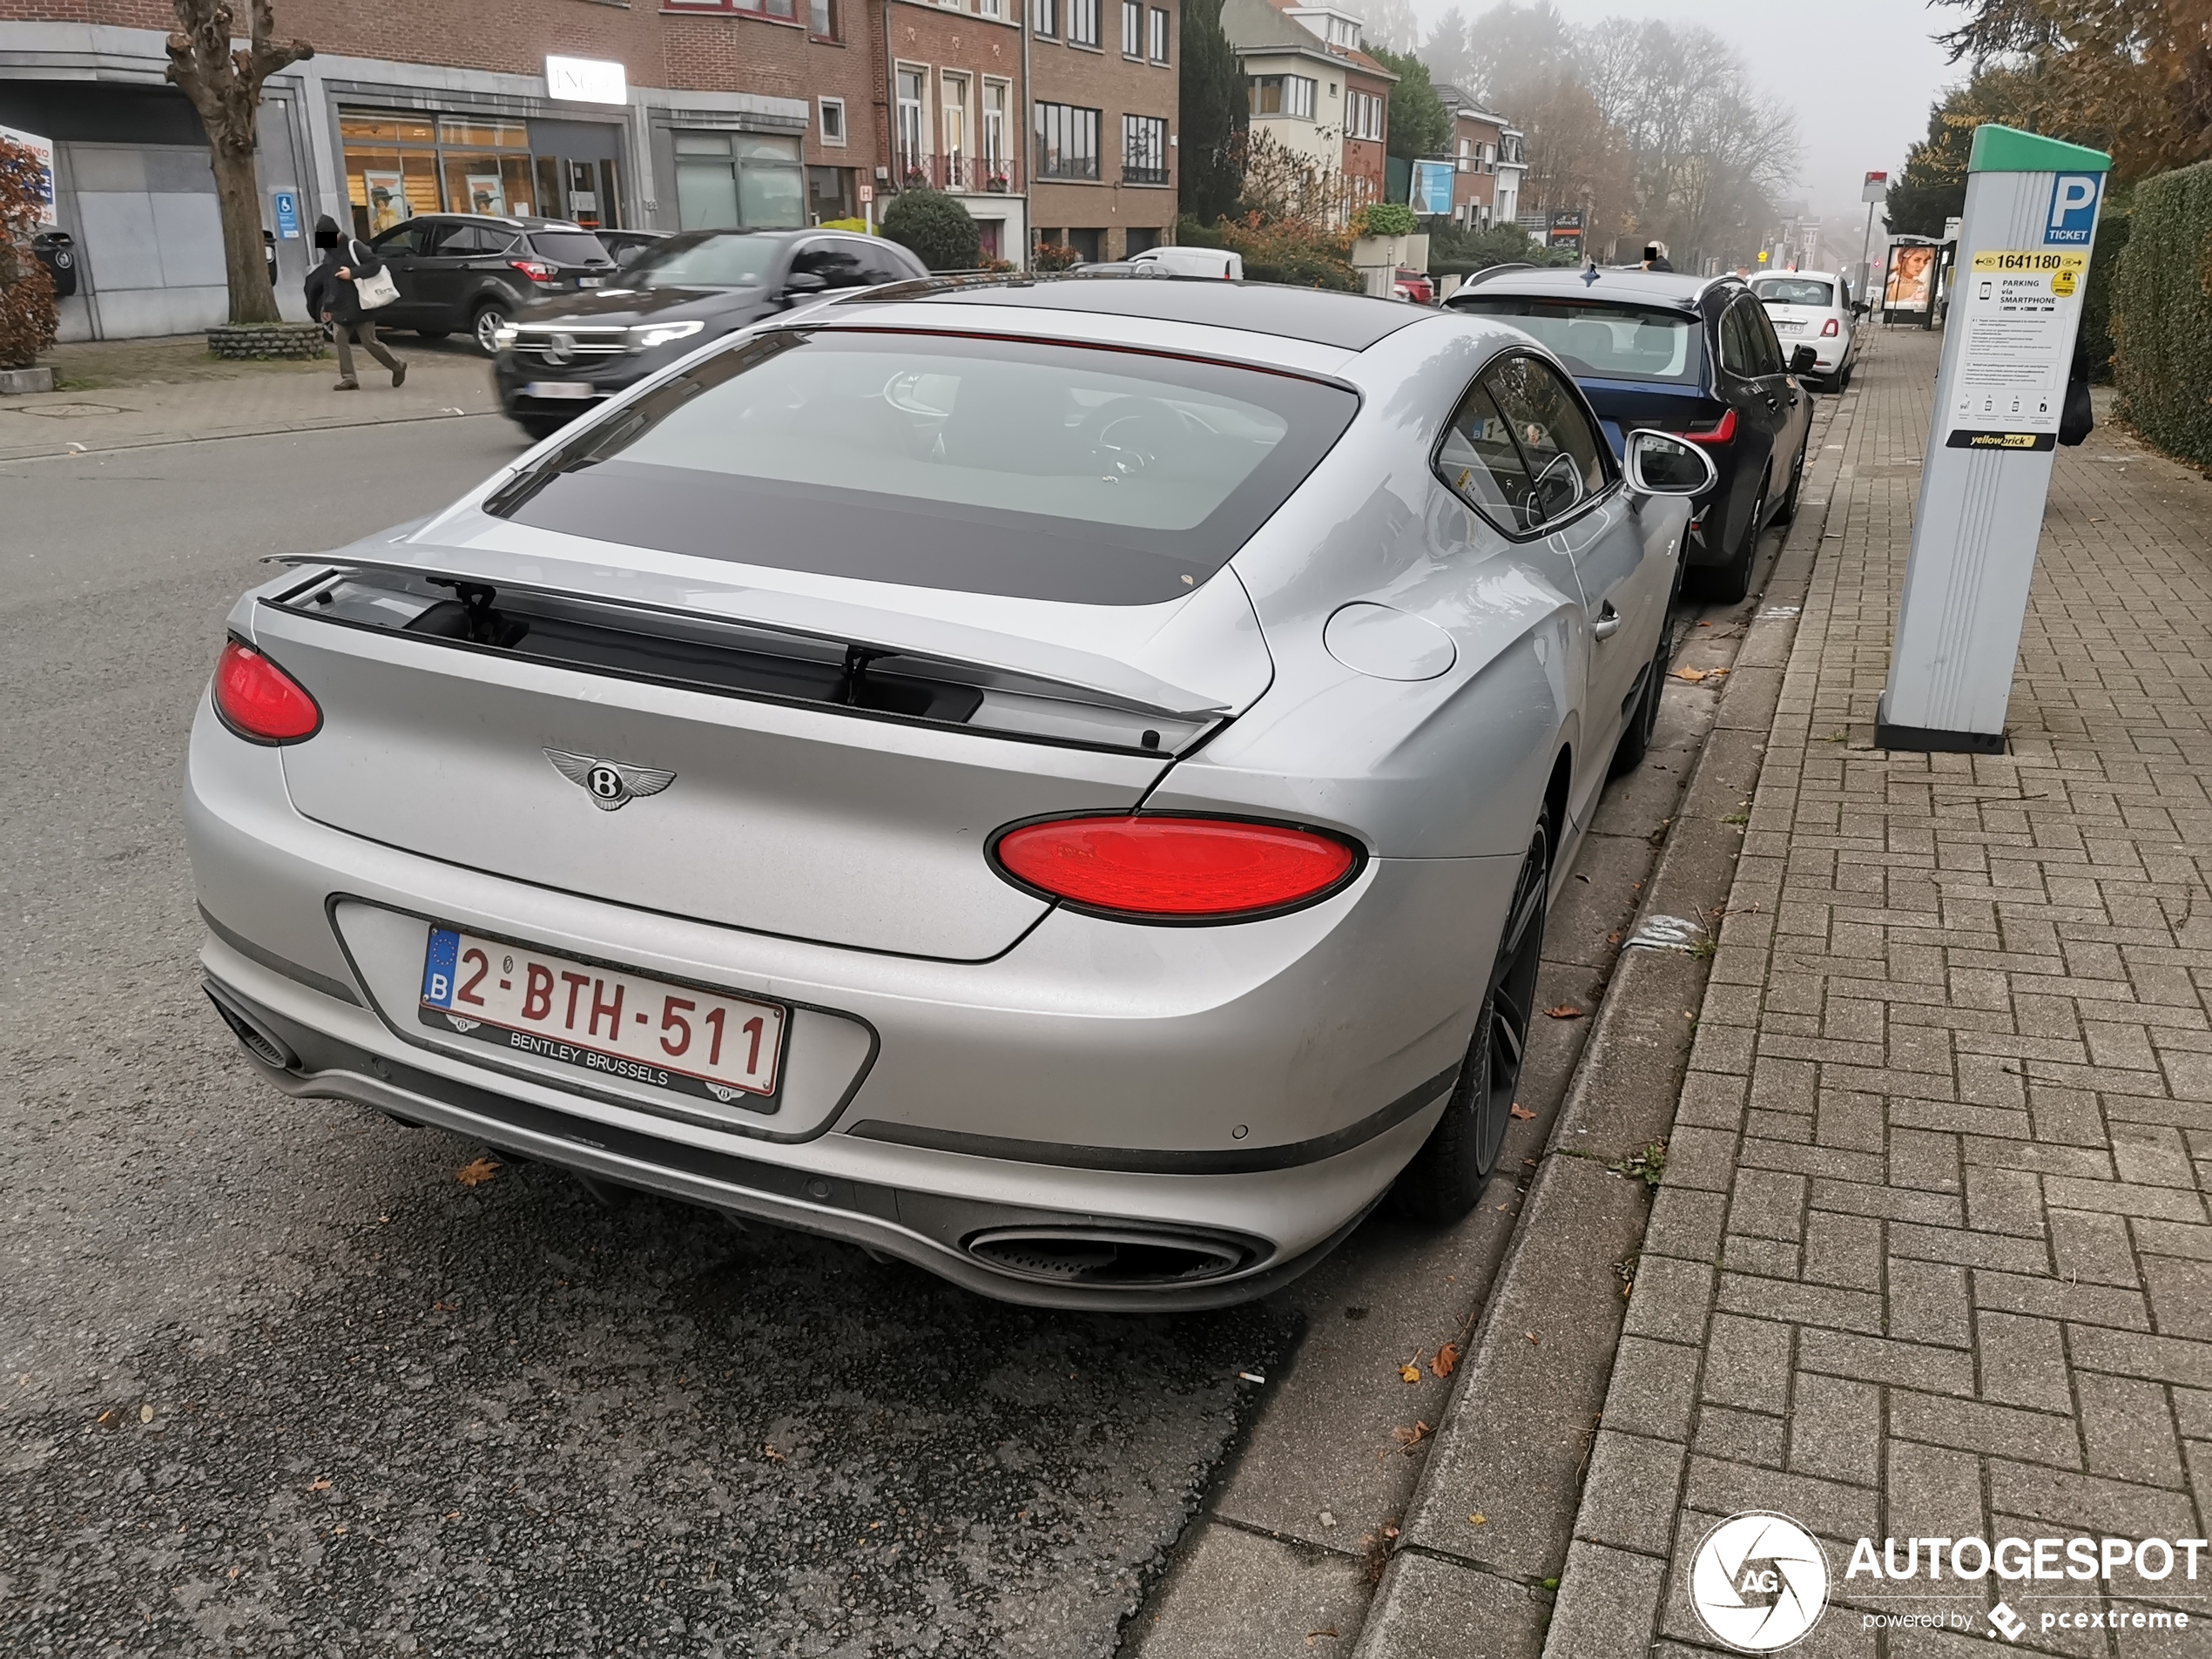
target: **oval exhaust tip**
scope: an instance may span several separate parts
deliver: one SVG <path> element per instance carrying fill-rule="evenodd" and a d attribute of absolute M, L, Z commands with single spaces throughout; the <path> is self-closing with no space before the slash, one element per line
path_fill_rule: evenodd
<path fill-rule="evenodd" d="M 1116 1229 L 1024 1227 L 995 1230 L 974 1236 L 965 1244 L 970 1256 L 997 1271 L 1042 1282 L 1116 1286 L 1180 1285 L 1217 1278 L 1238 1271 L 1251 1258 L 1250 1247 L 1232 1241 L 1200 1235 Z"/>
<path fill-rule="evenodd" d="M 263 1028 L 246 1013 L 219 994 L 212 984 L 204 983 L 202 988 L 219 1016 L 245 1049 L 255 1059 L 278 1070 L 292 1070 L 300 1065 L 299 1058 L 279 1036 Z"/>

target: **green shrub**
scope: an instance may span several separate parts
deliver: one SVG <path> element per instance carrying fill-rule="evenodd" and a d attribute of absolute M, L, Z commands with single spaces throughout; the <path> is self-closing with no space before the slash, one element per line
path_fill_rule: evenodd
<path fill-rule="evenodd" d="M 1033 270 L 1048 273 L 1065 271 L 1080 262 L 1081 255 L 1072 246 L 1062 243 L 1040 242 L 1033 252 L 1031 261 Z"/>
<path fill-rule="evenodd" d="M 907 247 L 932 271 L 961 271 L 974 269 L 981 247 L 980 232 L 961 203 L 941 192 L 925 188 L 903 191 L 882 217 L 882 235 Z"/>
<path fill-rule="evenodd" d="M 1220 246 L 1241 254 L 1247 280 L 1354 292 L 1360 290 L 1360 280 L 1349 261 L 1349 238 L 1305 220 L 1265 220 L 1255 212 L 1240 220 L 1223 220 L 1217 227 Z"/>
<path fill-rule="evenodd" d="M 1359 215 L 1360 233 L 1370 237 L 1385 238 L 1414 234 L 1418 229 L 1418 220 L 1410 206 L 1402 203 L 1386 202 L 1369 205 Z"/>
<path fill-rule="evenodd" d="M 2108 198 L 2097 227 L 2084 298 L 2080 327 L 2082 358 L 2091 381 L 2107 383 L 2113 377 L 2113 338 L 2111 331 L 2114 279 L 2129 237 L 2131 219 L 2125 208 L 2114 208 Z"/>
<path fill-rule="evenodd" d="M 2212 462 L 2212 161 L 2143 179 L 2133 191 L 2128 239 L 2111 282 L 2111 334 L 2121 414 L 2152 443 L 2202 467 Z"/>

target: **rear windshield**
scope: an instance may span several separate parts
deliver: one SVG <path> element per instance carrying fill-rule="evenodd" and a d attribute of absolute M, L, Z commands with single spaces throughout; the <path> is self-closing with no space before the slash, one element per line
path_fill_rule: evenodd
<path fill-rule="evenodd" d="M 1702 320 L 1694 314 L 1562 299 L 1494 295 L 1455 301 L 1453 308 L 1507 321 L 1531 334 L 1559 355 L 1575 374 L 1597 378 L 1629 378 L 1696 383 L 1702 376 Z"/>
<path fill-rule="evenodd" d="M 579 433 L 488 501 L 488 510 L 527 524 L 653 550 L 889 583 L 1084 604 L 1143 604 L 1177 599 L 1216 574 L 1339 438 L 1358 408 L 1352 392 L 1291 376 L 1103 348 L 883 331 L 778 331 L 714 355 Z"/>
<path fill-rule="evenodd" d="M 1804 278 L 1779 276 L 1755 280 L 1752 286 L 1757 297 L 1764 303 L 1830 308 L 1834 304 L 1833 286 L 1828 281 Z"/>
<path fill-rule="evenodd" d="M 624 280 L 635 288 L 671 287 L 749 288 L 764 285 L 784 239 L 740 233 L 703 233 L 666 238 L 650 246 L 628 266 Z"/>
<path fill-rule="evenodd" d="M 530 240 L 535 252 L 542 257 L 561 264 L 609 263 L 611 258 L 597 236 L 588 232 L 572 231 L 565 232 L 537 231 L 530 233 Z"/>

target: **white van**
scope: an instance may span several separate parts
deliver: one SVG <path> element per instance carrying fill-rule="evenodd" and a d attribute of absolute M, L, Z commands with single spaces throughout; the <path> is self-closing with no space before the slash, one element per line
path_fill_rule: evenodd
<path fill-rule="evenodd" d="M 1156 265 L 1177 276 L 1235 280 L 1244 280 L 1242 255 L 1233 252 L 1197 246 L 1162 246 L 1129 256 L 1125 263 L 1134 266 Z"/>

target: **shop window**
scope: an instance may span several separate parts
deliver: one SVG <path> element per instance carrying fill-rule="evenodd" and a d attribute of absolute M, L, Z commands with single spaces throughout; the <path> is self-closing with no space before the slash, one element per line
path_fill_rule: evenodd
<path fill-rule="evenodd" d="M 679 226 L 685 230 L 711 228 L 788 229 L 802 227 L 806 219 L 807 186 L 796 139 L 742 132 L 678 132 L 673 134 Z"/>
<path fill-rule="evenodd" d="M 808 187 L 808 210 L 811 219 L 816 223 L 859 218 L 855 205 L 853 169 L 840 167 L 809 166 L 806 170 Z"/>

